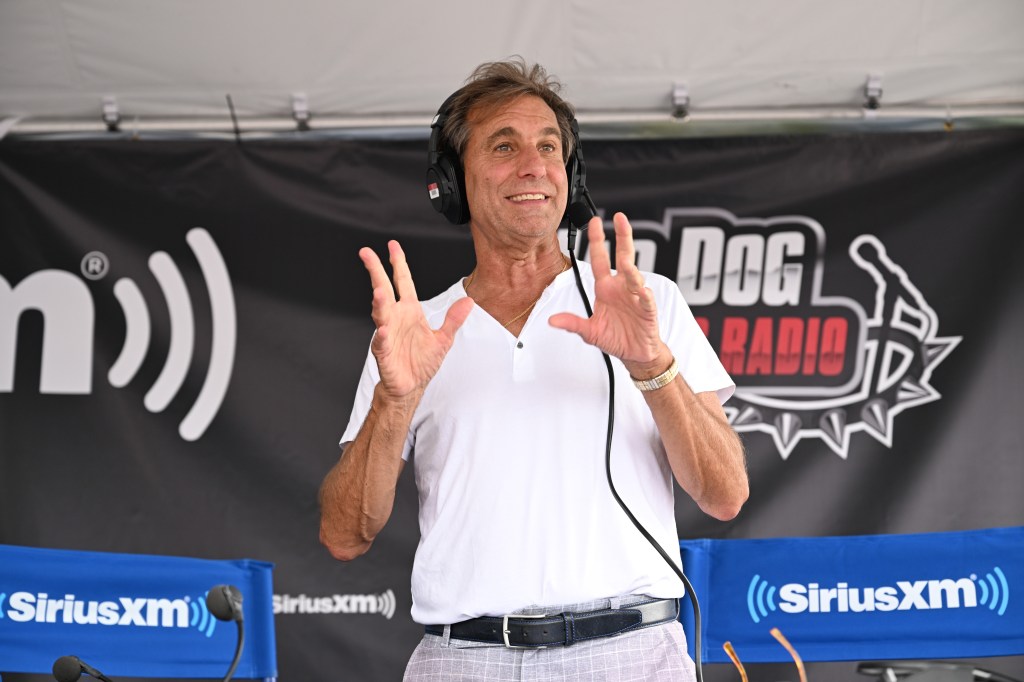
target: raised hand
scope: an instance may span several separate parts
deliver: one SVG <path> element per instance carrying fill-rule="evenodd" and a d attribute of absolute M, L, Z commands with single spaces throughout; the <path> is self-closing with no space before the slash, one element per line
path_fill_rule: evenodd
<path fill-rule="evenodd" d="M 404 252 L 396 240 L 387 242 L 393 273 L 394 287 L 376 253 L 368 248 L 360 249 L 359 255 L 370 276 L 373 291 L 372 317 L 377 329 L 371 344 L 371 350 L 377 362 L 381 380 L 381 387 L 387 396 L 398 399 L 409 397 L 426 386 L 436 373 L 453 343 L 455 334 L 464 322 L 473 307 L 473 300 L 467 297 L 459 300 L 451 306 L 440 329 L 432 330 L 428 324 L 421 307 Z"/>
<path fill-rule="evenodd" d="M 578 334 L 584 341 L 621 360 L 632 370 L 637 369 L 636 377 L 648 374 L 644 370 L 670 362 L 670 353 L 659 335 L 656 306 L 653 294 L 645 285 L 643 277 L 635 265 L 635 250 L 632 237 L 632 227 L 624 214 L 616 213 L 613 218 L 616 240 L 616 272 L 612 273 L 601 217 L 592 217 L 587 231 L 591 264 L 596 279 L 593 316 L 588 319 L 569 313 L 555 314 L 548 320 L 552 326 Z M 660 367 L 654 375 L 666 368 Z"/>

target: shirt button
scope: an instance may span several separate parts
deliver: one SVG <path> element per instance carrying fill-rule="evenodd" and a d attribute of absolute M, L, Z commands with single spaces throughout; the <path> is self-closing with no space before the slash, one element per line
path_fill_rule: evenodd
<path fill-rule="evenodd" d="M 524 347 L 522 341 L 519 341 L 516 346 L 518 349 L 522 349 Z"/>

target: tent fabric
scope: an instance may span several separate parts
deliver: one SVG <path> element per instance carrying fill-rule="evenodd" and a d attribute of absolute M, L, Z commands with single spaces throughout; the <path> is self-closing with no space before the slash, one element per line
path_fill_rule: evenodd
<path fill-rule="evenodd" d="M 1014 0 L 918 0 L 914 2 L 782 0 L 767 2 L 621 2 L 570 0 L 493 4 L 459 0 L 435 7 L 410 2 L 356 3 L 304 0 L 295 3 L 207 2 L 118 2 L 114 0 L 8 1 L 0 6 L 0 119 L 99 121 L 104 97 L 113 97 L 122 117 L 210 117 L 228 120 L 227 94 L 239 117 L 292 117 L 292 95 L 303 94 L 315 121 L 333 116 L 427 117 L 478 63 L 518 54 L 541 63 L 568 84 L 566 94 L 583 112 L 666 113 L 672 110 L 674 87 L 684 85 L 693 110 L 793 109 L 799 107 L 862 107 L 869 73 L 881 76 L 882 106 L 957 107 L 1024 103 L 1024 5 Z"/>

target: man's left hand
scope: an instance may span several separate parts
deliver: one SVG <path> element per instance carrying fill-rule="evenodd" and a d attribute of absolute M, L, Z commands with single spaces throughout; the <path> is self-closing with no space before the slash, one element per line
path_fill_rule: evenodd
<path fill-rule="evenodd" d="M 592 218 L 587 231 L 591 266 L 595 277 L 595 298 L 592 317 L 585 318 L 569 313 L 560 313 L 549 317 L 551 326 L 578 334 L 584 341 L 621 360 L 634 377 L 645 378 L 656 375 L 667 369 L 672 359 L 671 352 L 661 339 L 659 334 L 656 305 L 652 291 L 645 286 L 644 279 L 635 263 L 635 249 L 632 236 L 632 227 L 624 214 L 617 212 L 614 216 L 616 270 L 612 273 L 602 220 L 599 216 Z"/>

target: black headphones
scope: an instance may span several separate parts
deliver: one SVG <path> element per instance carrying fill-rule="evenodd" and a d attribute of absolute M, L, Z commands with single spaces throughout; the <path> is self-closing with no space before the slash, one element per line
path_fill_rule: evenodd
<path fill-rule="evenodd" d="M 428 167 L 426 175 L 426 183 L 431 203 L 435 210 L 443 215 L 452 223 L 458 225 L 467 223 L 470 219 L 462 164 L 455 150 L 442 143 L 442 129 L 449 115 L 450 104 L 462 90 L 454 93 L 446 99 L 432 120 L 428 149 Z M 578 123 L 574 117 L 569 120 L 573 138 L 573 150 L 566 163 L 569 192 L 565 216 L 575 227 L 584 228 L 597 211 L 586 187 L 586 170 L 581 147 Z"/>

